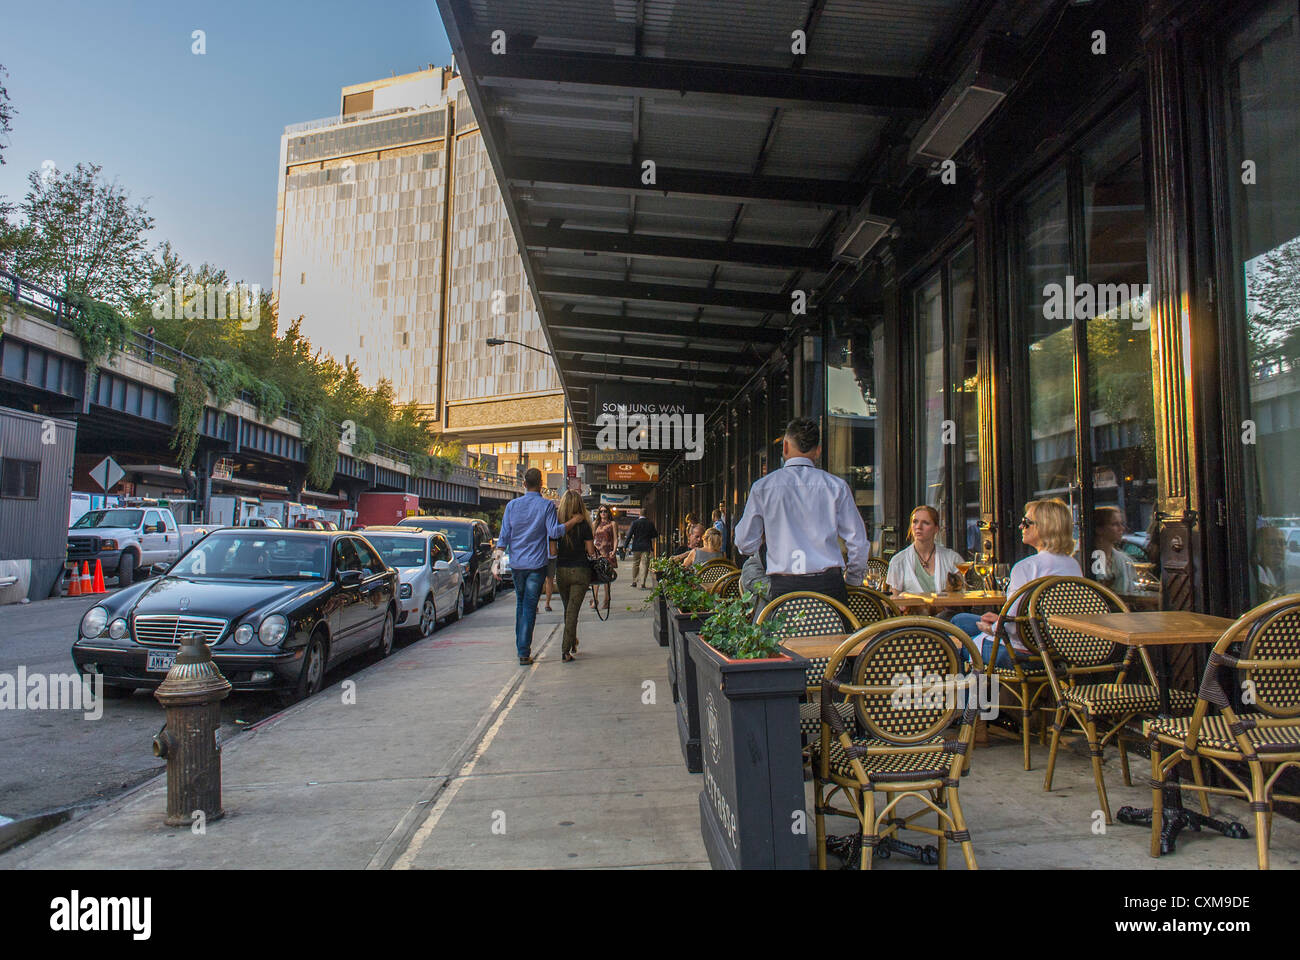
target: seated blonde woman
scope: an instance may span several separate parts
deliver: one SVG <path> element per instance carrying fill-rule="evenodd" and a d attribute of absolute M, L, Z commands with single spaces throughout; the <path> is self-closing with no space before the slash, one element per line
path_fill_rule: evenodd
<path fill-rule="evenodd" d="M 1058 498 L 1031 501 L 1026 504 L 1024 516 L 1019 524 L 1023 543 L 1037 552 L 1021 560 L 1011 568 L 1006 592 L 1009 597 L 1030 581 L 1047 576 L 1083 577 L 1078 560 L 1073 555 L 1075 546 L 1072 534 L 1073 519 L 1070 507 Z M 959 613 L 952 618 L 953 625 L 964 631 L 982 646 L 982 655 L 986 663 L 992 654 L 994 639 L 990 632 L 995 628 L 998 615 L 995 611 L 980 616 L 970 613 Z M 1013 647 L 1024 654 L 1029 652 L 1021 641 L 1013 624 L 1007 624 L 1007 637 Z M 1013 662 L 1013 653 L 1003 643 L 999 648 L 996 666 L 1009 667 Z M 1022 597 L 1008 614 L 1015 615 L 1024 598 Z"/>
<path fill-rule="evenodd" d="M 721 533 L 717 529 L 709 528 L 702 533 L 702 545 L 691 550 L 685 555 L 682 561 L 684 566 L 701 566 L 711 560 L 723 558 Z"/>
<path fill-rule="evenodd" d="M 963 560 L 960 554 L 938 542 L 939 513 L 933 506 L 921 505 L 912 510 L 908 538 L 911 542 L 909 546 L 894 556 L 890 561 L 886 581 L 893 593 L 933 593 L 946 590 L 948 575 L 956 571 L 956 564 Z"/>

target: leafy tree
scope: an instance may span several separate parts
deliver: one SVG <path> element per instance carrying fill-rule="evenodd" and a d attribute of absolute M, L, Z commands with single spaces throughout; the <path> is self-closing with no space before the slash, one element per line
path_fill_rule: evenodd
<path fill-rule="evenodd" d="M 145 236 L 155 223 L 142 204 L 133 204 L 123 188 L 102 178 L 100 165 L 79 163 L 71 173 L 33 171 L 28 177 L 29 190 L 20 207 L 26 223 L 13 258 L 15 273 L 64 294 L 81 293 L 103 302 L 127 308 L 138 301 L 141 281 L 150 273 Z"/>
<path fill-rule="evenodd" d="M 5 164 L 3 151 L 7 144 L 7 138 L 11 130 L 11 121 L 16 112 L 13 107 L 7 89 L 4 84 L 4 79 L 9 75 L 3 64 L 0 64 L 0 166 Z"/>
<path fill-rule="evenodd" d="M 1255 359 L 1263 360 L 1300 357 L 1300 238 L 1295 238 L 1274 248 L 1257 260 L 1251 273 L 1247 275 L 1247 292 L 1253 307 L 1248 317 L 1248 328 L 1252 354 Z"/>

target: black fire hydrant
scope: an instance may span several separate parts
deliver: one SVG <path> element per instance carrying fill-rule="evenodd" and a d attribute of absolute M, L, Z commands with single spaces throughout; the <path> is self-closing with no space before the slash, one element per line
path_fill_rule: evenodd
<path fill-rule="evenodd" d="M 153 742 L 154 755 L 167 760 L 167 811 L 165 823 L 172 826 L 190 826 L 199 811 L 207 821 L 219 819 L 225 813 L 221 806 L 220 723 L 220 703 L 233 688 L 213 662 L 207 644 L 198 633 L 183 637 L 175 662 L 154 695 L 166 710 L 166 723 Z"/>

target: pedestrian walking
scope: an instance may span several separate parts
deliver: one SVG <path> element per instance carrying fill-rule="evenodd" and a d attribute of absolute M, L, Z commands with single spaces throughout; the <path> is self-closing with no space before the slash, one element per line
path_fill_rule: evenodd
<path fill-rule="evenodd" d="M 563 662 L 572 662 L 578 645 L 577 626 L 584 596 L 591 584 L 590 558 L 596 556 L 593 525 L 580 495 L 575 491 L 567 491 L 561 499 L 558 508 L 558 517 L 570 529 L 557 542 L 556 571 L 557 588 L 564 608 L 565 623 L 562 656 Z"/>
<path fill-rule="evenodd" d="M 617 558 L 615 554 L 617 535 L 612 509 L 605 504 L 598 508 L 593 541 L 598 554 L 604 557 L 612 567 L 617 568 Z M 604 584 L 604 599 L 603 608 L 608 611 L 610 604 L 610 583 Z M 593 592 L 591 607 L 596 610 L 599 590 Z"/>
<path fill-rule="evenodd" d="M 846 578 L 857 584 L 863 582 L 869 550 L 865 527 L 847 482 L 815 466 L 821 451 L 820 427 L 815 419 L 799 418 L 788 423 L 783 440 L 783 466 L 756 481 L 750 489 L 745 509 L 734 531 L 735 548 L 743 555 L 753 555 L 766 540 L 766 571 L 771 584 L 770 600 L 795 591 L 814 591 L 847 603 Z M 843 539 L 847 551 L 842 555 L 838 540 Z"/>
<path fill-rule="evenodd" d="M 542 474 L 537 468 L 529 468 L 524 475 L 525 495 L 507 503 L 504 512 L 498 542 L 511 555 L 516 602 L 516 645 L 520 665 L 532 664 L 531 648 L 539 598 L 548 568 L 550 538 L 561 537 L 582 519 L 573 517 L 567 524 L 557 519 L 556 505 L 541 496 Z"/>
<path fill-rule="evenodd" d="M 644 515 L 637 518 L 630 526 L 625 545 L 632 553 L 632 582 L 634 586 L 638 585 L 638 573 L 640 576 L 640 588 L 645 588 L 650 568 L 650 559 L 654 553 L 658 532 L 650 518 Z"/>

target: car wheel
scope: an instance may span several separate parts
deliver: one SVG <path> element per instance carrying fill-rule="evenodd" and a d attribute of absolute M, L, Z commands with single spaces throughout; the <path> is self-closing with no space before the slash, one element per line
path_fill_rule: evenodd
<path fill-rule="evenodd" d="M 455 612 L 448 618 L 448 622 L 457 622 L 463 617 L 465 610 L 465 598 L 464 591 L 458 589 L 456 593 L 456 605 Z"/>
<path fill-rule="evenodd" d="M 378 647 L 380 660 L 386 657 L 392 652 L 395 628 L 393 611 L 390 607 L 386 612 Z"/>
<path fill-rule="evenodd" d="M 437 620 L 436 609 L 433 597 L 429 595 L 425 599 L 422 605 L 418 628 L 420 637 L 425 637 L 433 633 L 436 627 Z"/>
<path fill-rule="evenodd" d="M 281 702 L 286 706 L 310 697 L 320 690 L 325 672 L 326 648 L 323 636 L 318 632 L 313 635 L 307 648 L 302 669 L 298 680 L 293 689 L 281 694 Z"/>
<path fill-rule="evenodd" d="M 133 584 L 136 565 L 135 554 L 129 551 L 123 553 L 119 561 L 118 582 L 120 588 L 124 588 Z"/>

